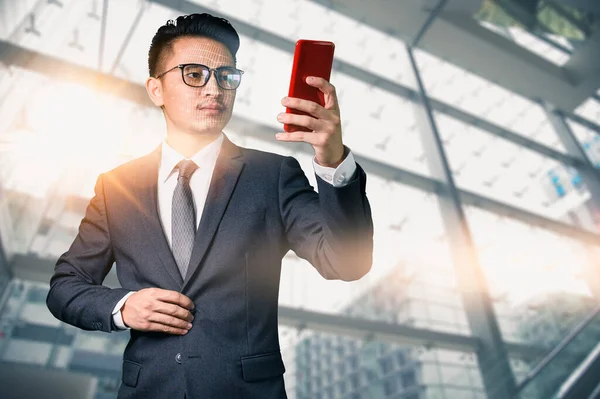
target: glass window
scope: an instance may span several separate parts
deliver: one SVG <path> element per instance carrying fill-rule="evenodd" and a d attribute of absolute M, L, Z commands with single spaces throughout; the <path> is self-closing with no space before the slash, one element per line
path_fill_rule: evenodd
<path fill-rule="evenodd" d="M 384 391 L 387 396 L 390 396 L 396 393 L 398 389 L 397 379 L 393 377 L 389 377 L 391 378 L 386 378 L 384 381 Z"/>
<path fill-rule="evenodd" d="M 345 394 L 347 391 L 347 385 L 346 381 L 340 381 L 339 384 L 339 389 L 341 394 Z"/>
<path fill-rule="evenodd" d="M 597 123 L 600 121 L 600 100 L 596 98 L 589 98 L 580 105 L 575 109 L 575 113 L 581 116 L 590 121 Z"/>
<path fill-rule="evenodd" d="M 23 340 L 14 338 L 14 339 L 9 340 L 4 350 L 2 360 L 8 362 L 25 363 L 43 366 L 47 364 L 52 350 L 52 344 L 37 342 L 29 340 Z"/>
<path fill-rule="evenodd" d="M 439 367 L 437 363 L 421 363 L 421 380 L 424 385 L 435 385 L 441 383 L 441 378 L 439 374 Z"/>
<path fill-rule="evenodd" d="M 54 317 L 50 312 L 44 300 L 44 304 L 36 303 L 26 303 L 21 311 L 20 320 L 24 322 L 52 327 L 60 327 L 63 323 Z"/>
<path fill-rule="evenodd" d="M 442 386 L 430 385 L 426 385 L 426 387 L 424 393 L 424 399 L 446 399 L 446 397 L 444 394 L 443 388 Z"/>
<path fill-rule="evenodd" d="M 55 347 L 54 357 L 54 361 L 52 363 L 52 367 L 64 369 L 67 368 L 71 360 L 72 351 L 71 347 L 61 345 Z"/>
<path fill-rule="evenodd" d="M 386 375 L 390 373 L 393 369 L 393 363 L 391 358 L 387 356 L 381 359 L 380 360 L 380 364 L 383 375 Z"/>
<path fill-rule="evenodd" d="M 473 390 L 469 389 L 463 389 L 451 387 L 445 387 L 443 388 L 447 398 L 458 399 L 472 399 L 474 398 L 474 394 Z"/>
<path fill-rule="evenodd" d="M 430 303 L 428 311 L 430 316 L 432 320 L 445 323 L 452 324 L 457 324 L 456 310 L 452 307 Z"/>
<path fill-rule="evenodd" d="M 396 352 L 396 362 L 399 367 L 402 367 L 406 362 L 406 356 L 404 352 L 400 350 L 399 350 L 397 351 Z"/>
<path fill-rule="evenodd" d="M 475 74 L 464 70 L 457 66 L 452 64 L 424 51 L 416 50 L 415 54 L 426 90 L 429 95 L 466 112 L 520 135 L 524 136 L 561 152 L 565 152 L 564 147 L 552 129 L 543 111 L 539 105 L 526 98 L 514 93 Z"/>
<path fill-rule="evenodd" d="M 590 162 L 599 169 L 600 167 L 600 133 L 587 127 L 567 119 L 567 122 L 573 133 L 580 143 Z M 600 122 L 600 116 L 598 120 Z"/>
<path fill-rule="evenodd" d="M 479 258 L 490 292 L 494 299 L 494 308 L 502 310 L 504 316 L 498 320 L 505 339 L 509 340 L 542 344 L 544 340 L 534 332 L 533 328 L 546 319 L 558 318 L 561 329 L 568 329 L 574 326 L 575 320 L 580 319 L 591 310 L 593 303 L 589 282 L 597 280 L 596 269 L 592 259 L 598 259 L 597 249 L 580 243 L 569 237 L 530 226 L 524 223 L 505 218 L 501 218 L 471 207 L 465 207 L 475 244 L 478 250 Z M 563 311 L 572 311 L 577 317 L 564 317 L 559 313 Z M 544 335 L 555 338 L 562 333 L 548 331 Z"/>
<path fill-rule="evenodd" d="M 408 388 L 413 386 L 417 384 L 417 380 L 416 378 L 415 371 L 413 370 L 406 370 L 402 372 L 401 371 L 400 377 L 402 384 L 403 388 Z"/>
<path fill-rule="evenodd" d="M 452 365 L 440 364 L 439 370 L 441 375 L 442 383 L 449 385 L 462 386 L 470 386 L 470 377 L 468 372 L 468 368 L 456 366 Z"/>

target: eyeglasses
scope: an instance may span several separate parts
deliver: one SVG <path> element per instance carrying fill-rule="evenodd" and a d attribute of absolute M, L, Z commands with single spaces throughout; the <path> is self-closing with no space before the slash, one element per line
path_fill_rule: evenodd
<path fill-rule="evenodd" d="M 170 72 L 178 68 L 181 69 L 182 79 L 186 85 L 193 87 L 202 87 L 207 84 L 213 72 L 217 82 L 218 86 L 225 90 L 233 90 L 238 88 L 241 82 L 241 77 L 244 72 L 243 71 L 230 66 L 223 66 L 216 68 L 210 68 L 201 64 L 180 64 L 156 76 L 157 79 Z"/>

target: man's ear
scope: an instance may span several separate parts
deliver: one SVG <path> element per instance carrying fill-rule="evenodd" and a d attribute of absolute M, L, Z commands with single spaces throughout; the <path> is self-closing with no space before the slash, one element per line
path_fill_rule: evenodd
<path fill-rule="evenodd" d="M 162 87 L 162 82 L 158 79 L 152 77 L 148 77 L 146 81 L 146 90 L 152 102 L 157 106 L 161 107 L 164 105 Z"/>

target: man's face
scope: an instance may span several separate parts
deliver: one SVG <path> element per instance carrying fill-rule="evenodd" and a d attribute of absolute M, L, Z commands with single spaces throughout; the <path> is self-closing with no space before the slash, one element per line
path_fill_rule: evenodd
<path fill-rule="evenodd" d="M 182 78 L 181 69 L 177 68 L 161 77 L 162 87 L 162 98 L 166 115 L 177 128 L 188 132 L 204 134 L 216 134 L 221 132 L 230 119 L 237 90 L 223 90 L 217 83 L 214 72 L 204 87 L 191 87 L 185 84 Z M 235 66 L 233 58 L 226 46 L 221 43 L 209 38 L 183 37 L 175 41 L 163 65 L 163 69 L 157 72 L 159 74 L 180 64 L 194 63 L 216 68 L 223 66 Z"/>

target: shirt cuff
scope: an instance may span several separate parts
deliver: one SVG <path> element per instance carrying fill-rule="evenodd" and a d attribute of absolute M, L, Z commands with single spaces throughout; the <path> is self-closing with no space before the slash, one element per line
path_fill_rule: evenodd
<path fill-rule="evenodd" d="M 125 325 L 122 318 L 122 314 L 121 309 L 129 297 L 130 296 L 135 293 L 134 291 L 130 292 L 123 297 L 115 306 L 112 313 L 113 320 L 116 326 L 119 330 L 129 330 L 130 328 Z"/>
<path fill-rule="evenodd" d="M 313 157 L 313 166 L 316 174 L 322 179 L 335 187 L 342 187 L 348 184 L 348 183 L 356 171 L 356 163 L 352 153 L 349 149 L 345 158 L 337 168 L 326 167 L 318 164 Z"/>

